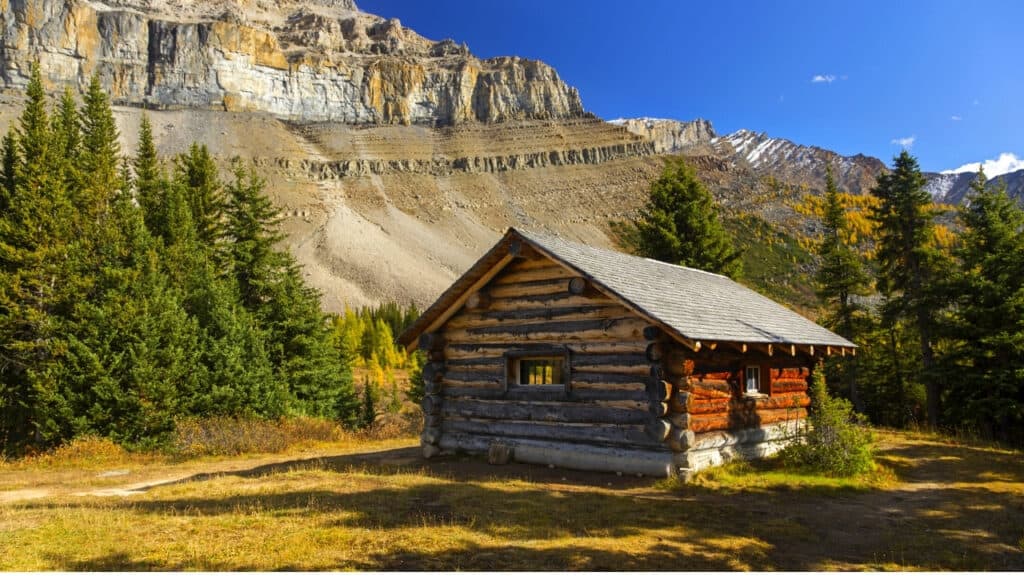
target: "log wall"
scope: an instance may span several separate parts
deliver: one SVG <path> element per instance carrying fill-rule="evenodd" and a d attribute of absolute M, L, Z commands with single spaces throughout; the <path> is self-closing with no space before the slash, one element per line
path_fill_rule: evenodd
<path fill-rule="evenodd" d="M 666 349 L 663 368 L 672 387 L 669 402 L 669 418 L 673 426 L 670 438 L 683 436 L 684 431 L 689 431 L 690 443 L 672 447 L 679 452 L 692 445 L 697 435 L 713 432 L 758 428 L 774 424 L 796 421 L 805 418 L 810 401 L 807 391 L 813 360 L 802 355 L 776 354 L 770 356 L 762 350 L 747 348 L 747 352 L 719 347 L 715 350 L 703 349 L 695 352 L 675 343 L 663 343 Z M 745 370 L 747 366 L 758 366 L 761 370 L 761 394 L 749 395 L 744 392 Z"/>
<path fill-rule="evenodd" d="M 424 448 L 428 455 L 451 442 L 441 442 L 441 438 L 476 438 L 478 442 L 528 440 L 559 441 L 566 443 L 660 451 L 668 451 L 664 441 L 670 426 L 666 419 L 669 390 L 658 377 L 660 364 L 648 358 L 647 322 L 593 288 L 565 268 L 541 256 L 526 254 L 516 259 L 480 289 L 436 332 L 422 336 L 421 345 L 433 361 L 423 369 L 426 386 Z M 544 353 L 567 349 L 566 386 L 518 386 L 513 382 L 506 384 L 506 353 L 529 351 Z"/>

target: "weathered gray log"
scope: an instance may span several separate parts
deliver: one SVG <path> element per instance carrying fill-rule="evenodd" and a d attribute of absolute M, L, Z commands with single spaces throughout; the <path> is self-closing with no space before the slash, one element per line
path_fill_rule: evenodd
<path fill-rule="evenodd" d="M 654 401 L 650 403 L 649 413 L 655 417 L 661 417 L 666 416 L 669 412 L 669 403 Z"/>
<path fill-rule="evenodd" d="M 444 363 L 438 362 L 433 362 L 425 365 L 422 370 L 422 377 L 425 382 L 440 382 L 444 377 L 446 372 Z"/>
<path fill-rule="evenodd" d="M 560 266 L 549 263 L 547 265 L 527 268 L 516 264 L 511 265 L 500 275 L 493 280 L 492 285 L 498 285 L 525 281 L 561 278 L 566 278 L 569 274 L 566 269 Z"/>
<path fill-rule="evenodd" d="M 667 401 L 670 397 L 672 392 L 672 384 L 663 380 L 657 379 L 648 379 L 646 385 L 647 391 L 652 401 L 663 402 Z"/>
<path fill-rule="evenodd" d="M 432 381 L 434 380 L 425 380 L 424 382 L 425 392 L 429 394 L 439 394 L 442 392 L 443 388 L 442 382 Z"/>
<path fill-rule="evenodd" d="M 442 407 L 442 399 L 438 396 L 432 394 L 428 394 L 423 397 L 421 404 L 424 414 L 433 415 L 440 414 Z"/>
<path fill-rule="evenodd" d="M 488 358 L 501 358 L 507 350 L 513 347 L 518 350 L 547 352 L 554 346 L 562 346 L 570 351 L 573 355 L 596 354 L 642 354 L 646 344 L 636 341 L 569 341 L 559 338 L 551 344 L 535 342 L 519 342 L 514 344 L 486 342 L 472 343 L 449 343 L 445 349 L 449 359 Z"/>
<path fill-rule="evenodd" d="M 645 386 L 647 381 L 643 376 L 639 376 L 635 374 L 611 372 L 573 372 L 572 379 L 573 382 L 596 384 L 629 383 L 635 383 L 641 386 Z"/>
<path fill-rule="evenodd" d="M 651 417 L 644 411 L 605 407 L 594 405 L 568 402 L 544 403 L 525 401 L 485 401 L 459 398 L 450 399 L 443 404 L 443 413 L 444 417 L 455 416 L 464 418 L 576 423 L 632 424 L 642 425 Z"/>
<path fill-rule="evenodd" d="M 666 477 L 672 475 L 676 469 L 671 452 L 661 446 L 644 449 L 585 445 L 567 442 L 557 442 L 534 439 L 508 439 L 513 446 L 513 458 L 520 462 L 555 466 L 572 469 L 640 474 L 655 477 Z M 447 451 L 486 454 L 493 439 L 492 437 L 452 432 L 444 436 L 440 446 Z"/>
<path fill-rule="evenodd" d="M 437 444 L 441 437 L 441 432 L 440 428 L 425 428 L 421 435 L 421 442 L 424 444 Z"/>
<path fill-rule="evenodd" d="M 504 323 L 508 324 L 521 323 L 532 321 L 544 321 L 595 318 L 608 318 L 621 317 L 627 313 L 625 309 L 619 306 L 599 304 L 595 305 L 533 308 L 505 310 L 489 310 L 476 316 L 468 316 L 466 323 L 475 319 L 479 324 L 496 323 Z"/>
<path fill-rule="evenodd" d="M 651 341 L 656 341 L 662 338 L 663 332 L 661 328 L 657 326 L 648 326 L 643 329 L 643 336 L 646 340 Z"/>
<path fill-rule="evenodd" d="M 581 295 L 587 291 L 588 283 L 586 279 L 581 277 L 574 277 L 568 281 L 568 292 L 575 295 Z"/>
<path fill-rule="evenodd" d="M 603 299 L 590 296 L 578 296 L 570 294 L 565 290 L 557 293 L 529 295 L 503 298 L 495 297 L 492 301 L 491 310 L 504 310 L 533 309 L 541 307 L 561 307 L 593 305 L 600 303 L 608 305 L 614 304 L 610 299 Z"/>
<path fill-rule="evenodd" d="M 667 443 L 672 450 L 678 452 L 682 452 L 687 450 L 695 443 L 695 434 L 690 430 L 678 427 L 674 425 L 668 435 Z"/>
<path fill-rule="evenodd" d="M 678 428 L 684 429 L 688 429 L 690 426 L 690 415 L 685 413 L 671 413 L 666 417 L 670 422 L 674 426 Z"/>
<path fill-rule="evenodd" d="M 444 380 L 447 382 L 459 383 L 460 382 L 469 382 L 503 384 L 505 377 L 503 371 L 498 370 L 484 371 L 474 371 L 450 369 L 444 373 Z"/>
<path fill-rule="evenodd" d="M 490 306 L 492 299 L 490 295 L 485 292 L 477 291 L 469 296 L 466 301 L 466 308 L 473 310 L 479 310 L 488 308 Z"/>
<path fill-rule="evenodd" d="M 665 441 L 670 431 L 671 427 L 670 422 L 665 419 L 659 418 L 650 418 L 644 428 L 644 430 L 648 437 L 655 442 L 660 443 Z"/>
<path fill-rule="evenodd" d="M 442 334 L 434 332 L 425 332 L 419 336 L 419 348 L 423 350 L 434 350 L 443 348 L 445 341 Z"/>
<path fill-rule="evenodd" d="M 668 404 L 671 412 L 688 412 L 688 403 L 690 399 L 690 395 L 687 391 L 678 390 L 676 393 L 671 395 Z"/>
<path fill-rule="evenodd" d="M 440 454 L 441 452 L 441 448 L 434 444 L 422 444 L 422 450 L 424 458 L 429 459 Z"/>
<path fill-rule="evenodd" d="M 651 362 L 657 362 L 661 361 L 665 353 L 664 346 L 658 342 L 651 342 L 647 347 L 645 352 L 647 360 Z M 647 333 L 645 328 L 644 336 L 646 337 Z"/>
<path fill-rule="evenodd" d="M 574 335 L 575 340 L 585 339 L 581 334 L 612 335 L 623 335 L 627 337 L 639 335 L 640 329 L 640 321 L 630 316 L 616 318 L 588 320 L 541 322 L 523 326 L 487 326 L 468 328 L 463 331 L 468 335 L 508 336 L 519 337 L 534 334 L 545 334 Z"/>
<path fill-rule="evenodd" d="M 657 444 L 641 426 L 588 424 L 584 425 L 550 424 L 534 422 L 462 420 L 452 418 L 445 420 L 442 424 L 443 433 L 455 432 L 496 436 L 504 439 L 525 438 L 552 440 L 561 440 L 593 444 L 607 444 L 649 446 Z"/>
<path fill-rule="evenodd" d="M 463 397 L 487 399 L 500 399 L 504 398 L 518 400 L 553 401 L 599 401 L 603 400 L 622 401 L 649 402 L 650 398 L 649 392 L 645 390 L 628 391 L 618 390 L 584 389 L 573 389 L 567 392 L 561 387 L 547 387 L 540 389 L 535 386 L 510 386 L 507 391 L 503 388 L 468 387 L 446 386 L 443 391 L 444 397 Z"/>
<path fill-rule="evenodd" d="M 457 369 L 469 366 L 476 367 L 482 366 L 495 367 L 501 367 L 505 365 L 505 359 L 501 356 L 493 357 L 470 357 L 447 360 L 445 364 L 453 369 Z"/>
<path fill-rule="evenodd" d="M 515 298 L 527 296 L 565 293 L 565 280 L 560 278 L 555 279 L 535 280 L 496 285 L 492 285 L 489 290 L 491 297 L 495 299 L 508 298 Z"/>

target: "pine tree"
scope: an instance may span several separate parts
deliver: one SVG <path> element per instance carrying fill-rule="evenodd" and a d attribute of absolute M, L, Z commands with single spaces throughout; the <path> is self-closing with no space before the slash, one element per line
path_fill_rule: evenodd
<path fill-rule="evenodd" d="M 980 171 L 969 196 L 969 202 L 959 210 L 963 231 L 957 255 L 961 263 L 960 273 L 952 284 L 956 306 L 947 331 L 954 343 L 945 368 L 959 375 L 950 385 L 947 412 L 955 424 L 972 428 L 990 437 L 1016 442 L 1024 441 L 1024 282 L 1024 210 L 1006 194 L 1005 185 L 988 190 L 984 173 Z"/>
<path fill-rule="evenodd" d="M 277 228 L 280 218 L 278 211 L 263 193 L 264 182 L 236 161 L 234 180 L 227 186 L 226 237 L 231 241 L 228 250 L 235 282 L 243 304 L 267 329 L 271 359 L 280 380 L 287 383 L 297 410 L 309 414 L 321 416 L 335 415 L 346 421 L 349 415 L 336 413 L 340 406 L 353 405 L 355 395 L 348 367 L 340 363 L 338 354 L 331 344 L 331 333 L 326 318 L 320 310 L 320 294 L 303 283 L 298 266 L 290 255 L 275 246 L 283 237 Z"/>
<path fill-rule="evenodd" d="M 3 139 L 0 154 L 2 158 L 0 168 L 2 172 L 0 176 L 0 214 L 5 213 L 11 204 L 11 199 L 16 192 L 17 180 L 17 171 L 20 163 L 19 146 L 15 129 L 9 129 Z"/>
<path fill-rule="evenodd" d="M 827 323 L 843 337 L 853 340 L 855 335 L 855 316 L 858 310 L 851 297 L 869 294 L 869 278 L 857 253 L 845 243 L 846 216 L 833 176 L 831 166 L 826 170 L 826 207 L 823 221 L 824 235 L 819 251 L 821 266 L 816 276 L 818 297 L 832 310 Z M 848 360 L 842 358 L 836 359 L 840 379 L 849 392 L 851 402 L 860 410 L 861 404 L 858 396 L 854 368 L 856 357 L 852 357 Z"/>
<path fill-rule="evenodd" d="M 179 155 L 175 160 L 174 176 L 176 181 L 184 186 L 187 193 L 187 198 L 198 239 L 202 244 L 208 247 L 216 246 L 219 241 L 222 228 L 221 221 L 225 206 L 224 194 L 216 165 L 206 146 L 193 143 L 187 153 Z"/>
<path fill-rule="evenodd" d="M 97 75 L 93 75 L 86 95 L 81 113 L 81 148 L 78 174 L 80 182 L 78 189 L 79 209 L 87 223 L 98 219 L 108 212 L 114 195 L 121 188 L 120 153 L 119 136 L 108 96 Z"/>
<path fill-rule="evenodd" d="M 152 126 L 148 116 L 144 114 L 140 122 L 138 146 L 133 163 L 137 201 L 142 209 L 147 227 L 152 231 L 157 229 L 161 206 L 160 202 L 164 179 L 153 136 Z"/>
<path fill-rule="evenodd" d="M 660 178 L 651 185 L 649 201 L 641 211 L 640 219 L 636 222 L 638 251 L 641 255 L 662 261 L 735 277 L 741 273 L 740 253 L 733 248 L 731 239 L 719 221 L 714 199 L 699 180 L 694 169 L 679 158 L 668 162 Z"/>
<path fill-rule="evenodd" d="M 368 378 L 364 378 L 363 393 L 363 400 L 361 420 L 361 428 L 370 428 L 374 423 L 377 415 L 376 406 L 376 395 L 373 383 Z"/>
<path fill-rule="evenodd" d="M 0 213 L 0 438 L 7 452 L 15 453 L 27 445 L 46 441 L 45 417 L 48 399 L 57 397 L 51 382 L 43 376 L 64 348 L 58 321 L 73 300 L 80 286 L 77 279 L 68 276 L 67 267 L 71 261 L 73 212 L 61 175 L 52 169 L 59 164 L 38 63 L 34 63 L 26 92 L 27 102 L 18 123 L 16 143 L 18 148 L 13 168 L 15 179 L 14 193 L 9 197 L 7 209 Z"/>
<path fill-rule="evenodd" d="M 934 226 L 930 196 L 924 188 L 925 181 L 915 160 L 905 149 L 894 161 L 893 171 L 880 176 L 871 193 L 881 201 L 870 216 L 878 223 L 877 245 L 878 279 L 879 288 L 887 298 L 884 314 L 890 324 L 899 318 L 908 318 L 914 322 L 920 341 L 920 351 L 927 401 L 928 424 L 933 428 L 938 425 L 941 389 L 938 376 L 935 372 L 934 336 L 935 324 L 935 311 L 939 306 L 930 287 L 936 279 L 940 256 L 932 244 Z"/>
<path fill-rule="evenodd" d="M 66 186 L 71 188 L 77 185 L 80 177 L 78 173 L 79 157 L 82 147 L 82 130 L 80 114 L 72 92 L 70 88 L 66 88 L 64 92 L 53 120 L 54 145 Z"/>

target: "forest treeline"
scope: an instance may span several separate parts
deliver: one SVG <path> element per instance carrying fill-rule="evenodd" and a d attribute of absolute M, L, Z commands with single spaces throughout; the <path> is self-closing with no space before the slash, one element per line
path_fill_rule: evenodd
<path fill-rule="evenodd" d="M 934 204 L 915 158 L 903 151 L 866 197 L 839 192 L 829 168 L 824 198 L 811 197 L 809 213 L 821 218 L 824 230 L 813 246 L 819 265 L 812 283 L 823 310 L 822 323 L 860 346 L 855 356 L 832 356 L 826 364 L 829 386 L 877 424 L 896 427 L 923 426 L 1024 445 L 1024 209 L 1006 194 L 1005 186 L 987 186 L 985 174 L 979 173 L 966 203 L 958 208 Z M 730 235 L 718 222 L 719 214 L 711 195 L 685 161 L 675 158 L 652 186 L 650 197 L 635 223 L 619 224 L 617 230 L 627 248 L 647 256 L 743 278 Z M 796 274 L 794 270 L 778 269 L 774 275 Z"/>
<path fill-rule="evenodd" d="M 356 427 L 362 419 L 361 403 L 352 380 L 352 365 L 363 364 L 385 370 L 405 366 L 409 359 L 393 345 L 392 335 L 418 313 L 391 305 L 331 319 L 321 311 L 319 294 L 304 283 L 295 260 L 280 246 L 279 214 L 263 192 L 264 182 L 238 160 L 225 180 L 205 146 L 194 145 L 167 164 L 158 159 L 151 126 L 144 116 L 139 129 L 137 150 L 123 155 L 110 103 L 96 77 L 79 105 L 69 90 L 52 108 L 48 105 L 38 67 L 33 67 L 24 109 L 2 141 L 0 175 L 0 442 L 6 455 L 38 450 L 86 433 L 108 437 L 127 446 L 146 447 L 164 443 L 180 418 L 230 416 L 258 418 L 314 416 Z"/>

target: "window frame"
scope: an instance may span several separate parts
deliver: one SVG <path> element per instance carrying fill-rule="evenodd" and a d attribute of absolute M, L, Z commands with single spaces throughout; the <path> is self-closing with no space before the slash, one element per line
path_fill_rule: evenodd
<path fill-rule="evenodd" d="M 504 353 L 505 385 L 506 392 L 514 389 L 518 390 L 553 391 L 564 391 L 567 395 L 571 390 L 571 367 L 569 350 L 564 347 L 553 347 L 549 348 L 527 349 L 517 349 L 509 350 Z M 531 359 L 556 359 L 562 361 L 562 378 L 565 382 L 549 384 L 520 384 L 520 362 Z"/>
<path fill-rule="evenodd" d="M 744 367 L 743 390 L 743 396 L 758 396 L 765 395 L 764 387 L 763 371 L 761 365 L 748 365 Z M 749 378 L 751 370 L 756 370 L 756 390 L 751 390 L 749 386 Z"/>

